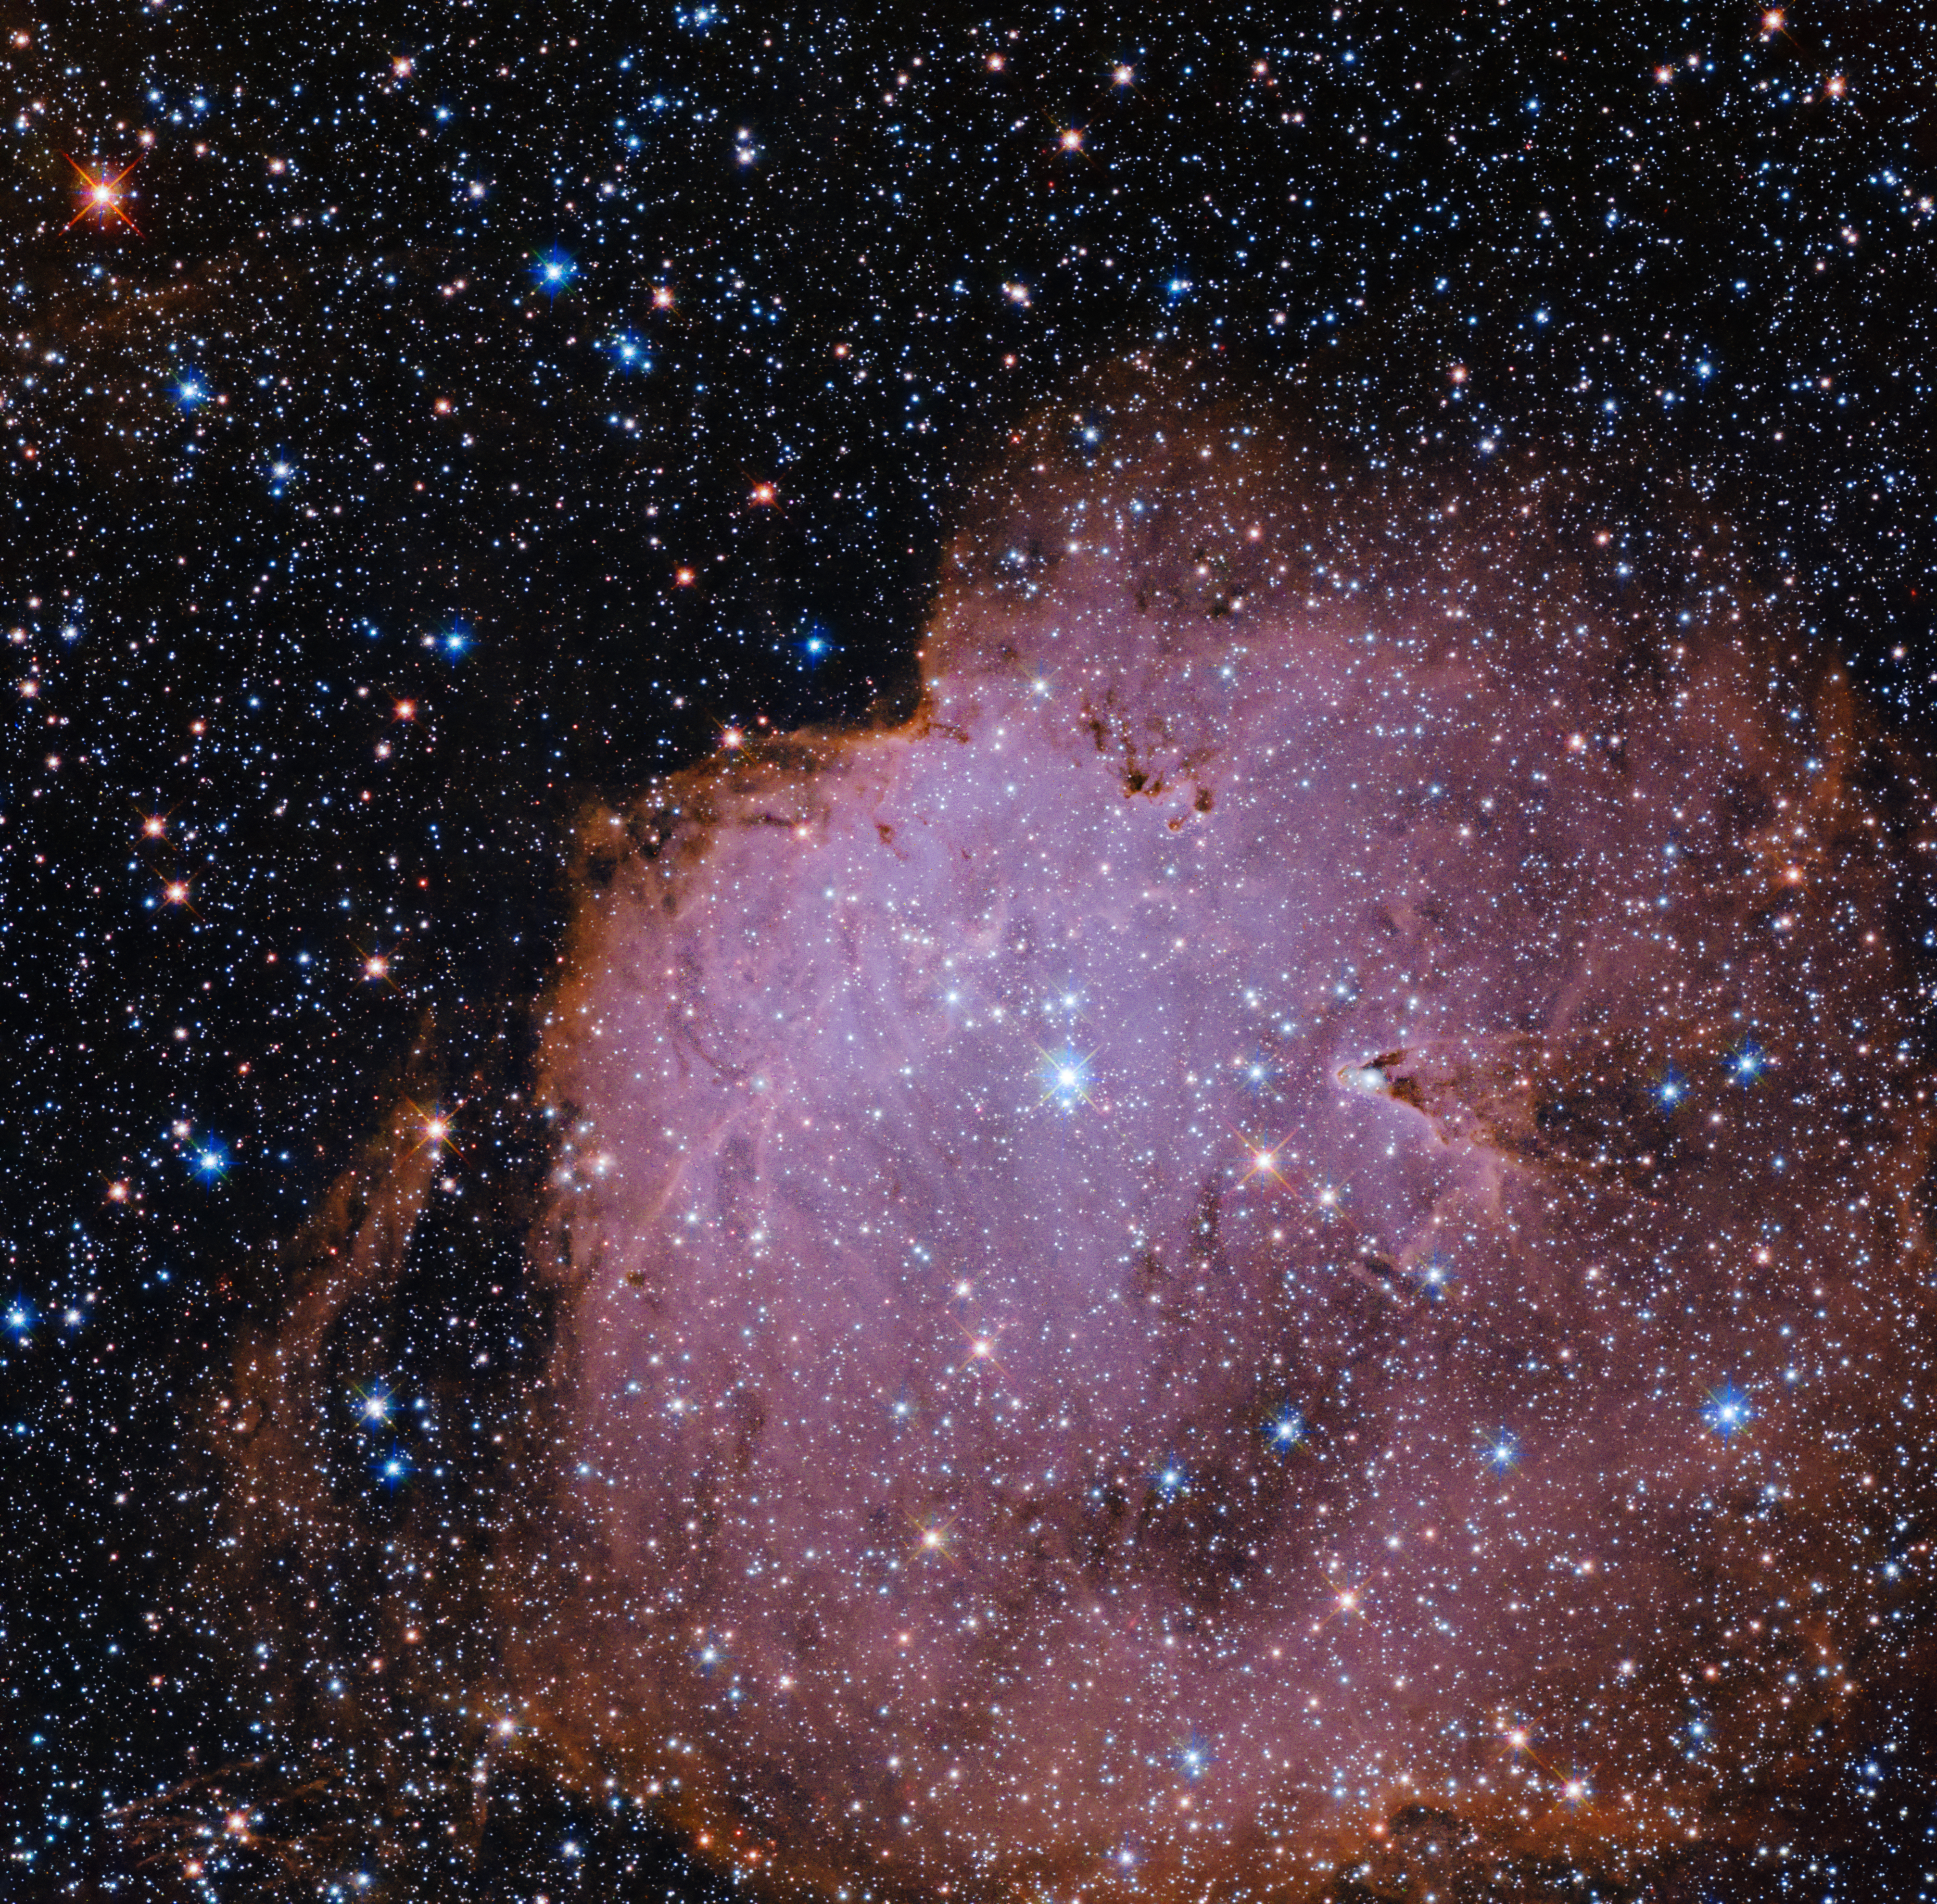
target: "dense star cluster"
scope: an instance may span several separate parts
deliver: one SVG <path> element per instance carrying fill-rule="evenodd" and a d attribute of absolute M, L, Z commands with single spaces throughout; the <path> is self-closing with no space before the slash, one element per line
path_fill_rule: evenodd
<path fill-rule="evenodd" d="M 11 747 L 0 793 L 0 994 L 9 1013 L 0 1400 L 10 1470 L 0 1666 L 0 1821 L 10 1896 L 676 1896 L 771 1884 L 793 1894 L 1403 1897 L 1937 1895 L 1927 1705 L 1933 1487 L 1925 1461 L 1931 633 L 1928 271 L 1937 189 L 1928 39 L 1912 11 L 1256 5 L 1161 25 L 1070 5 L 899 21 L 784 9 L 147 5 L 17 12 L 0 44 L 13 161 L 0 192 L 0 574 Z"/>

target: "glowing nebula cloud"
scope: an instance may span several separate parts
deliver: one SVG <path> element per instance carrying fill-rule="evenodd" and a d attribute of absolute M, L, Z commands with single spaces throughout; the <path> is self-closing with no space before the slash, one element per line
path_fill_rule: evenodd
<path fill-rule="evenodd" d="M 1167 375 L 1125 365 L 1023 437 L 968 510 L 926 641 L 922 704 L 902 727 L 734 746 L 626 813 L 590 816 L 579 916 L 549 1006 L 541 1070 L 559 1148 L 530 1250 L 562 1302 L 547 1420 L 517 1481 L 527 1530 L 480 1570 L 501 1632 L 471 1660 L 581 1776 L 661 1811 L 712 1855 L 793 1893 L 1096 1897 L 1539 1893 L 1657 1876 L 1678 1857 L 1748 1877 L 1781 1869 L 1784 1794 L 1828 1787 L 1929 1675 L 1893 1601 L 1926 1494 L 1927 1078 L 1908 939 L 1930 807 L 1777 593 L 1758 593 L 1699 508 L 1657 498 L 1639 515 L 1536 456 L 1484 484 L 1386 470 Z M 332 1318 L 393 1274 L 435 1167 L 418 1142 L 377 1196 L 350 1183 L 326 1263 L 238 1380 L 247 1488 L 320 1552 L 339 1536 L 311 1448 Z"/>
<path fill-rule="evenodd" d="M 588 891 L 547 1037 L 548 1087 L 568 1121 L 550 1230 L 570 1291 L 568 1494 L 603 1560 L 570 1620 L 568 1714 L 596 1745 L 793 1875 L 1050 1895 L 1326 1885 L 1346 1858 L 1565 1857 L 1594 1868 L 1635 1846 L 1754 1835 L 1757 1787 L 1839 1736 L 1873 1585 L 1831 1539 L 1860 1491 L 1891 1486 L 1908 1342 L 1927 1321 L 1907 969 L 1893 918 L 1899 855 L 1841 677 L 1735 572 L 1710 522 L 1599 523 L 1578 481 L 1535 470 L 1481 495 L 1335 469 L 1129 371 L 1085 410 L 1049 419 L 987 492 L 956 548 L 925 653 L 925 700 L 906 726 L 723 754 L 630 819 Z"/>

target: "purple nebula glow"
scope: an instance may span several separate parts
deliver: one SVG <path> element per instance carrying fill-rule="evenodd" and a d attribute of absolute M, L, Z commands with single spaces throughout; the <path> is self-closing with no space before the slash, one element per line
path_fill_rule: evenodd
<path fill-rule="evenodd" d="M 1890 913 L 1899 848 L 1860 785 L 1864 742 L 1839 674 L 1754 596 L 1702 523 L 1657 525 L 1651 574 L 1621 593 L 1632 548 L 1551 477 L 1480 495 L 1336 473 L 1130 377 L 1107 406 L 1109 453 L 1088 463 L 1032 441 L 962 533 L 927 644 L 923 704 L 904 727 L 739 749 L 590 829 L 599 856 L 549 1023 L 547 1086 L 566 1122 L 548 1234 L 570 1301 L 565 1496 L 602 1557 L 565 1621 L 559 1724 L 804 1882 L 844 1871 L 929 1889 L 1179 1895 L 1234 1876 L 1299 1894 L 1426 1821 L 1487 1852 L 1618 1863 L 1626 1845 L 1735 1830 L 1750 1785 L 1840 1721 L 1847 1666 L 1784 1682 L 1800 1606 L 1835 1660 L 1866 1604 L 1817 1543 L 1888 1455 L 1866 1427 L 1874 1385 L 1925 1317 L 1905 962 Z"/>

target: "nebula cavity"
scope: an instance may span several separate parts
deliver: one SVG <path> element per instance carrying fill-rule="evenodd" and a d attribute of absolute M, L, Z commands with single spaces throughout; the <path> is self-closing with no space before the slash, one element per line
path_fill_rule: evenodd
<path fill-rule="evenodd" d="M 741 746 L 587 826 L 587 882 L 543 1055 L 562 1141 L 545 1243 L 565 1296 L 564 1498 L 597 1552 L 553 1637 L 547 1700 L 602 1764 L 684 1811 L 723 1856 L 804 1884 L 1065 1896 L 1314 1890 L 1423 1851 L 1590 1872 L 1688 1839 L 1754 1842 L 1763 1792 L 1835 1742 L 1876 1674 L 1867 1499 L 1911 1482 L 1893 1414 L 1923 1406 L 1924 1112 L 1903 915 L 1917 830 L 1840 672 L 1749 580 L 1701 508 L 1657 501 L 1641 519 L 1538 459 L 1487 480 L 1387 471 L 1129 369 L 1032 429 L 968 510 L 926 638 L 920 710 L 902 725 Z"/>

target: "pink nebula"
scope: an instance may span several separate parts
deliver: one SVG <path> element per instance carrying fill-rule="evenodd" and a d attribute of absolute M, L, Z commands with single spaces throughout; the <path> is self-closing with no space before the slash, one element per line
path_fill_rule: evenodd
<path fill-rule="evenodd" d="M 1246 1884 L 1297 1895 L 1424 1836 L 1599 1869 L 1650 1845 L 1753 1832 L 1753 1787 L 1837 1733 L 1872 1603 L 1845 1549 L 1866 1492 L 1897 1483 L 1888 1421 L 1928 1319 L 1908 964 L 1893 908 L 1908 843 L 1840 672 L 1745 581 L 1719 528 L 1695 514 L 1606 522 L 1582 479 L 1533 469 L 1484 488 L 1351 468 L 1129 372 L 1091 404 L 1100 450 L 1051 418 L 989 486 L 955 549 L 926 647 L 923 704 L 904 726 L 738 748 L 590 828 L 593 862 L 544 1057 L 565 1137 L 547 1234 L 569 1298 L 564 1501 L 601 1556 L 567 1621 L 562 1721 L 641 1787 L 685 1794 L 696 1830 L 798 1880 L 1067 1897 Z"/>

